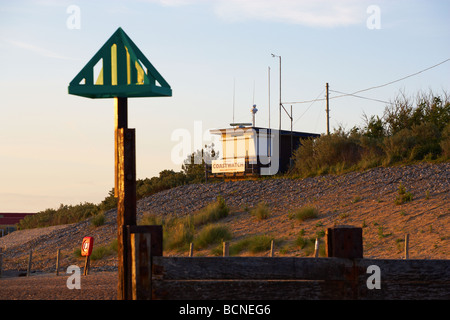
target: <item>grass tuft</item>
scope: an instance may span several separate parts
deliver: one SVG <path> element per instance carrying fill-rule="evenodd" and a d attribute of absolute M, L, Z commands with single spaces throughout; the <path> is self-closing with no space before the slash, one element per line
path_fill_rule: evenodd
<path fill-rule="evenodd" d="M 302 222 L 308 220 L 317 218 L 319 214 L 319 212 L 317 208 L 313 206 L 304 206 L 296 211 L 293 215 L 294 218 Z"/>
<path fill-rule="evenodd" d="M 250 210 L 250 214 L 253 216 L 254 216 L 260 220 L 262 220 L 266 219 L 270 217 L 270 209 L 268 205 L 264 202 L 259 202 L 255 207 Z"/>
<path fill-rule="evenodd" d="M 224 241 L 232 239 L 232 234 L 228 227 L 224 225 L 218 224 L 211 224 L 202 228 L 202 229 L 198 234 L 194 242 L 195 248 L 202 249 L 207 247 L 212 244 L 218 244 Z"/>

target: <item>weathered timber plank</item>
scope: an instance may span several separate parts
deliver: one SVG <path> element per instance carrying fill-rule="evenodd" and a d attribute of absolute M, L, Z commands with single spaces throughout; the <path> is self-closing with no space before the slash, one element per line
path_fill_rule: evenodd
<path fill-rule="evenodd" d="M 153 295 L 153 299 L 167 300 L 227 300 L 308 300 L 331 299 L 352 299 L 352 294 L 348 285 L 345 285 L 343 281 L 303 281 L 291 280 L 285 281 L 241 280 L 237 281 L 231 280 L 220 281 L 216 280 L 203 281 L 191 280 L 154 280 L 152 283 Z"/>
<path fill-rule="evenodd" d="M 153 263 L 153 299 L 273 299 L 277 300 L 302 299 L 413 299 L 450 299 L 450 260 L 409 260 L 328 258 L 260 257 L 154 257 Z M 371 264 L 379 267 L 380 289 L 368 289 L 367 280 L 373 275 L 366 270 Z"/>
<path fill-rule="evenodd" d="M 367 274 L 367 268 L 371 265 L 377 265 L 380 269 L 381 277 L 381 281 L 388 282 L 450 282 L 450 260 L 405 260 L 383 259 L 355 259 L 355 267 L 358 268 L 359 280 L 367 279 L 370 274 Z"/>
<path fill-rule="evenodd" d="M 154 259 L 153 274 L 164 279 L 194 280 L 199 279 L 251 279 L 256 280 L 260 279 L 311 280 L 351 280 L 365 281 L 371 274 L 366 271 L 371 264 L 380 267 L 382 281 L 398 282 L 427 281 L 433 282 L 450 281 L 450 260 L 402 260 L 380 259 L 357 259 L 353 260 L 336 258 L 255 257 L 159 257 Z"/>
<path fill-rule="evenodd" d="M 397 283 L 387 282 L 381 283 L 381 289 L 368 289 L 365 283 L 358 283 L 355 289 L 350 281 L 292 280 L 175 280 L 152 280 L 153 299 L 170 300 L 294 300 L 348 300 L 352 299 L 365 300 L 450 300 L 449 283 L 423 282 Z"/>
<path fill-rule="evenodd" d="M 420 282 L 395 282 L 383 281 L 381 278 L 381 289 L 374 289 L 370 290 L 363 282 L 358 284 L 358 291 L 356 295 L 357 299 L 366 300 L 450 300 L 450 282 L 437 282 L 433 281 L 429 282 L 424 281 Z"/>
<path fill-rule="evenodd" d="M 353 262 L 347 259 L 333 258 L 305 258 L 283 257 L 154 257 L 153 262 L 153 275 L 160 278 L 170 280 L 207 280 L 221 279 L 264 280 L 273 280 L 277 279 L 290 280 L 346 280 L 345 270 L 353 268 Z"/>

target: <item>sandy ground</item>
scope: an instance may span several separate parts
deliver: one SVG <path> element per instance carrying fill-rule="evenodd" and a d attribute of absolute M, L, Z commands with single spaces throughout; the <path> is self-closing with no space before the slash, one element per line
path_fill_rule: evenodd
<path fill-rule="evenodd" d="M 0 300 L 115 300 L 117 296 L 117 272 L 99 272 L 97 273 L 91 273 L 86 276 L 80 275 L 80 289 L 69 289 L 67 285 L 68 279 L 70 284 L 75 283 L 69 279 L 70 275 L 62 273 L 58 276 L 49 273 L 33 274 L 28 277 L 2 277 L 0 280 Z"/>

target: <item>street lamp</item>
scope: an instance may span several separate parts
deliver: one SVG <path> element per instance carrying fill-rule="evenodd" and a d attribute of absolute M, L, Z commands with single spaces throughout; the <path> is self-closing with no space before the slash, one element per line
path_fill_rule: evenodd
<path fill-rule="evenodd" d="M 281 56 L 277 55 L 276 55 L 272 53 L 271 56 L 274 57 L 278 57 L 279 59 L 279 129 L 281 132 L 281 109 L 282 105 L 281 94 Z"/>

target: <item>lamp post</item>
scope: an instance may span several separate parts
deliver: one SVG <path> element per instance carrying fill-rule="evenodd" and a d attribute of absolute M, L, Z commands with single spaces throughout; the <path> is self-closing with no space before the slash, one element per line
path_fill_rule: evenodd
<path fill-rule="evenodd" d="M 281 94 L 281 56 L 277 55 L 276 55 L 272 53 L 272 57 L 278 57 L 279 59 L 279 129 L 281 132 L 281 109 L 282 105 Z"/>

